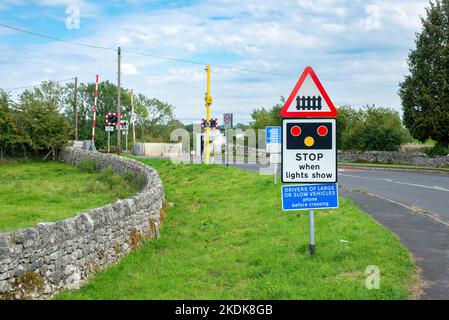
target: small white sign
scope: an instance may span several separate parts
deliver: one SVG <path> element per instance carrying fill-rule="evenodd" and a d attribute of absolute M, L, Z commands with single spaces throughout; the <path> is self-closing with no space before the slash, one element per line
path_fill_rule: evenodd
<path fill-rule="evenodd" d="M 113 132 L 114 130 L 114 126 L 105 126 L 105 131 L 108 132 Z"/>
<path fill-rule="evenodd" d="M 275 164 L 280 164 L 281 162 L 281 154 L 279 153 L 271 153 L 270 156 L 270 163 Z"/>
<path fill-rule="evenodd" d="M 282 147 L 280 143 L 268 143 L 266 149 L 268 154 L 269 153 L 278 153 L 280 154 L 282 150 Z"/>

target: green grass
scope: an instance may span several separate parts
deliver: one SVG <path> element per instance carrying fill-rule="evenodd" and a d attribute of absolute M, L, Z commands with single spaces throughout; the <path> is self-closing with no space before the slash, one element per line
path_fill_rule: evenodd
<path fill-rule="evenodd" d="M 61 293 L 56 299 L 405 299 L 410 298 L 416 282 L 416 268 L 408 252 L 400 243 L 397 237 L 347 200 L 341 198 L 341 206 L 339 210 L 318 211 L 316 218 L 317 257 L 310 258 L 308 250 L 308 216 L 304 214 L 283 213 L 281 209 L 280 186 L 273 186 L 272 178 L 226 166 L 176 165 L 164 160 L 146 159 L 142 161 L 158 170 L 164 183 L 168 207 L 168 214 L 162 227 L 160 240 L 145 242 L 140 249 L 131 253 L 118 264 L 100 272 L 80 290 Z M 371 265 L 379 266 L 381 276 L 380 290 L 368 290 L 365 285 L 365 269 Z"/>
<path fill-rule="evenodd" d="M 109 170 L 102 173 L 86 173 L 79 169 L 68 164 L 53 162 L 23 161 L 0 163 L 0 231 L 4 231 L 33 226 L 40 222 L 52 222 L 71 217 L 84 210 L 101 206 L 114 201 L 119 198 L 124 198 L 137 192 L 138 188 L 134 186 L 123 178 L 113 174 Z"/>

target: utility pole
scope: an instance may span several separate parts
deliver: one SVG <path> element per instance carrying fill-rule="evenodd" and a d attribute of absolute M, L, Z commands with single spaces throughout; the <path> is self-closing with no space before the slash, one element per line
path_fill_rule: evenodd
<path fill-rule="evenodd" d="M 97 107 L 98 91 L 99 79 L 99 75 L 96 75 L 96 83 L 94 97 L 93 117 L 92 122 L 92 132 L 90 150 L 92 151 L 96 151 L 95 142 L 95 137 L 96 119 Z"/>
<path fill-rule="evenodd" d="M 133 145 L 137 144 L 136 143 L 135 125 L 135 121 L 134 104 L 134 97 L 133 90 L 131 90 L 131 102 L 132 112 L 131 119 L 132 123 L 133 137 Z"/>
<path fill-rule="evenodd" d="M 78 139 L 78 121 L 77 110 L 77 95 L 78 83 L 78 79 L 79 78 L 75 77 L 74 95 L 74 117 L 75 135 L 75 141 L 79 140 Z"/>
<path fill-rule="evenodd" d="M 118 82 L 117 95 L 118 93 L 117 100 L 117 104 L 116 111 L 118 119 L 117 124 L 117 154 L 120 155 L 121 143 L 121 135 L 120 128 L 121 122 L 120 124 L 121 116 L 120 118 L 121 100 L 121 49 L 122 48 L 118 47 Z"/>
<path fill-rule="evenodd" d="M 205 98 L 206 112 L 206 117 L 207 127 L 206 125 L 205 150 L 206 153 L 205 162 L 207 166 L 209 164 L 210 152 L 210 142 L 209 144 L 210 136 L 210 107 L 212 103 L 212 98 L 210 95 L 210 76 L 211 70 L 210 65 L 207 65 L 205 69 L 207 73 L 207 89 Z"/>

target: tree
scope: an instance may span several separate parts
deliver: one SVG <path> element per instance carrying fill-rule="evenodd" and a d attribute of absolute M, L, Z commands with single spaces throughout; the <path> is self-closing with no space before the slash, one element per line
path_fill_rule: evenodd
<path fill-rule="evenodd" d="M 253 120 L 250 124 L 250 127 L 254 129 L 264 129 L 268 126 L 280 126 L 282 123 L 282 119 L 280 116 L 280 111 L 283 106 L 285 102 L 285 98 L 281 96 L 280 102 L 274 105 L 270 108 L 264 108 L 257 109 L 252 112 L 251 116 Z"/>
<path fill-rule="evenodd" d="M 338 149 L 345 150 L 363 150 L 360 139 L 359 139 L 364 127 L 363 120 L 363 112 L 360 110 L 356 110 L 349 106 L 342 106 L 337 109 L 338 113 L 337 126 L 337 145 Z"/>
<path fill-rule="evenodd" d="M 11 108 L 9 106 L 9 95 L 1 89 L 0 92 L 0 160 L 3 160 L 4 154 L 8 148 L 12 146 L 16 143 L 17 137 L 17 130 Z"/>
<path fill-rule="evenodd" d="M 161 136 L 161 126 L 165 126 L 170 123 L 173 125 L 173 120 L 175 120 L 173 112 L 174 112 L 174 106 L 154 98 L 149 98 L 142 94 L 136 95 L 135 104 L 135 112 L 137 120 L 141 127 L 142 133 L 142 139 L 144 136 L 144 127 L 147 127 L 147 132 L 153 137 L 159 138 L 163 136 L 163 133 Z M 184 126 L 181 123 L 180 127 Z"/>
<path fill-rule="evenodd" d="M 46 98 L 38 88 L 33 91 L 26 90 L 20 97 L 20 103 L 17 105 L 15 114 L 18 133 L 16 142 L 21 145 L 25 156 L 27 155 L 27 149 L 36 154 L 41 154 L 51 150 L 54 152 L 65 146 L 72 139 L 72 130 L 67 120 L 58 110 L 58 105 L 55 100 Z"/>
<path fill-rule="evenodd" d="M 338 108 L 338 118 L 337 122 L 338 130 L 338 148 L 343 150 L 376 151 L 397 151 L 403 143 L 411 140 L 408 131 L 402 125 L 398 112 L 388 108 L 378 107 L 374 106 L 366 106 L 358 111 L 349 106 L 345 106 Z"/>
<path fill-rule="evenodd" d="M 423 26 L 421 33 L 416 35 L 416 48 L 410 52 L 408 62 L 410 73 L 400 85 L 399 95 L 402 101 L 405 125 L 410 131 L 413 137 L 423 142 L 430 138 L 436 141 L 440 147 L 447 147 L 449 143 L 449 27 L 449 0 L 438 0 L 430 3 L 430 7 L 426 9 L 427 17 L 421 19 Z"/>

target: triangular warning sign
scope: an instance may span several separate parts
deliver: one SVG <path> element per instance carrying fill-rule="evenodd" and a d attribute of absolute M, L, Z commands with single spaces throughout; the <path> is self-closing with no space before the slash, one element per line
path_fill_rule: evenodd
<path fill-rule="evenodd" d="M 306 118 L 310 117 L 329 118 L 337 118 L 337 111 L 329 97 L 315 73 L 311 67 L 307 67 L 299 79 L 294 89 L 281 110 L 280 115 L 283 118 Z"/>

